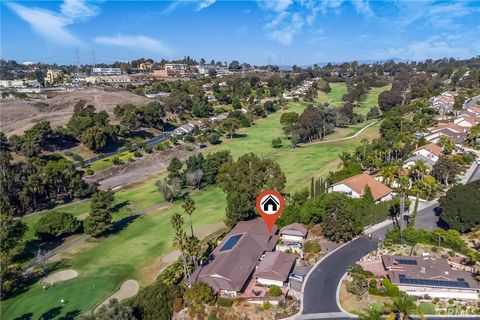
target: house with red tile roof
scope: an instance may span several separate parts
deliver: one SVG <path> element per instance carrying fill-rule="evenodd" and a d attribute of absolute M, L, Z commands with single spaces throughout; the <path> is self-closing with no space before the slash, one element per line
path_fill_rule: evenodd
<path fill-rule="evenodd" d="M 360 198 L 364 196 L 365 190 L 368 185 L 372 193 L 373 197 L 376 202 L 386 201 L 392 199 L 393 195 L 393 190 L 366 173 L 362 173 L 360 174 L 341 181 L 334 184 L 329 188 L 329 192 L 340 192 L 344 193 L 353 198 Z"/>

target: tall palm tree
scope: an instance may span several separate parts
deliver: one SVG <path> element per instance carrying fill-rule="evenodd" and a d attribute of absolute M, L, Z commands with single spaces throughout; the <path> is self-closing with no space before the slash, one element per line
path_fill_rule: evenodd
<path fill-rule="evenodd" d="M 184 272 L 185 277 L 187 278 L 187 282 L 191 281 L 190 280 L 190 275 L 184 252 L 185 252 L 187 244 L 186 243 L 186 235 L 183 229 L 183 224 L 184 222 L 182 216 L 178 213 L 174 213 L 171 218 L 171 225 L 173 229 L 174 233 L 174 237 L 173 241 L 175 246 L 179 248 L 181 255 Z"/>
<path fill-rule="evenodd" d="M 195 203 L 193 199 L 188 195 L 187 195 L 184 200 L 182 207 L 187 215 L 189 216 L 191 233 L 192 238 L 194 236 L 193 229 L 192 219 L 192 215 L 195 209 Z"/>

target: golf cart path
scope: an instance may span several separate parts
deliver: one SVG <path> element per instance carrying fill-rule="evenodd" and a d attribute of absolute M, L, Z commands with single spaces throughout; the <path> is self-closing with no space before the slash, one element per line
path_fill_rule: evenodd
<path fill-rule="evenodd" d="M 328 143 L 341 141 L 353 139 L 355 138 L 363 132 L 363 131 L 372 126 L 378 122 L 378 120 L 376 120 L 371 123 L 367 125 L 362 128 L 357 132 L 354 135 L 341 138 L 334 139 L 330 140 L 325 140 L 310 142 L 306 145 L 320 144 L 323 144 Z"/>

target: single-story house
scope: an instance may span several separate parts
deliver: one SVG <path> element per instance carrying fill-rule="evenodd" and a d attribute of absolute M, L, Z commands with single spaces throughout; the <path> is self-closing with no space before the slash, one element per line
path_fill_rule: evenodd
<path fill-rule="evenodd" d="M 441 136 L 445 136 L 453 140 L 456 145 L 460 146 L 464 143 L 467 138 L 468 134 L 467 133 L 459 132 L 454 131 L 448 128 L 443 128 L 443 129 L 433 132 L 425 136 L 426 140 L 432 143 L 437 143 L 440 139 Z"/>
<path fill-rule="evenodd" d="M 435 162 L 433 159 L 426 157 L 420 154 L 419 155 L 415 155 L 407 159 L 403 162 L 403 168 L 407 168 L 409 169 L 414 166 L 417 161 L 419 161 L 423 162 L 428 169 L 428 171 L 431 171 Z"/>
<path fill-rule="evenodd" d="M 254 276 L 256 279 L 258 284 L 269 286 L 271 285 L 275 285 L 279 287 L 283 287 L 288 281 L 288 278 L 295 265 L 295 261 L 296 259 L 295 255 L 278 251 L 273 252 L 266 252 L 255 271 Z"/>
<path fill-rule="evenodd" d="M 454 119 L 454 124 L 455 124 L 461 127 L 472 128 L 470 127 L 477 125 L 479 122 L 480 124 L 480 118 L 477 117 L 472 115 L 462 115 Z"/>
<path fill-rule="evenodd" d="M 443 149 L 439 146 L 433 143 L 429 143 L 427 144 L 419 147 L 415 150 L 413 152 L 414 155 L 420 156 L 420 155 L 431 160 L 436 163 L 438 161 L 439 157 L 443 155 Z"/>
<path fill-rule="evenodd" d="M 466 111 L 468 114 L 473 115 L 479 117 L 480 117 L 480 107 L 475 106 L 473 107 L 467 108 Z"/>
<path fill-rule="evenodd" d="M 329 188 L 329 192 L 342 192 L 353 198 L 359 198 L 364 196 L 364 193 L 367 186 L 369 187 L 372 193 L 375 202 L 379 202 L 384 201 L 391 200 L 393 196 L 393 190 L 388 187 L 371 176 L 365 173 L 360 174 L 341 181 L 334 184 Z"/>
<path fill-rule="evenodd" d="M 298 223 L 295 223 L 284 226 L 282 229 L 281 227 L 279 234 L 280 234 L 280 238 L 284 241 L 295 242 L 299 242 L 303 243 L 306 238 L 308 230 L 307 229 L 303 224 Z"/>
<path fill-rule="evenodd" d="M 259 260 L 265 252 L 270 252 L 274 249 L 278 239 L 278 229 L 275 225 L 270 233 L 263 220 L 259 218 L 251 220 L 239 222 L 223 239 L 210 255 L 209 259 L 196 269 L 191 277 L 192 281 L 205 283 L 212 287 L 215 292 L 223 296 L 236 297 L 244 291 L 256 267 Z"/>
<path fill-rule="evenodd" d="M 428 256 L 417 257 L 413 256 L 382 256 L 382 261 L 385 269 L 391 282 L 397 285 L 400 289 L 410 295 L 419 296 L 427 296 L 431 298 L 436 298 L 475 300 L 479 299 L 480 286 L 471 273 L 463 270 L 455 270 L 448 264 L 447 260 Z"/>

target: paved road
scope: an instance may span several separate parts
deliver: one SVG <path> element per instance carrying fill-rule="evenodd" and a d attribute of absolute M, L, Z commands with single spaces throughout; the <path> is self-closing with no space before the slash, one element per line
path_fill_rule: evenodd
<path fill-rule="evenodd" d="M 441 228 L 438 224 L 439 218 L 439 205 L 437 201 L 431 205 L 423 209 L 418 211 L 414 224 L 415 228 L 424 228 L 431 231 Z M 480 180 L 480 165 L 477 165 L 473 173 L 469 178 L 468 183 L 476 180 Z"/>
<path fill-rule="evenodd" d="M 166 131 L 164 132 L 158 136 L 152 138 L 145 141 L 146 146 L 148 147 L 152 147 L 165 141 L 169 138 L 173 131 Z M 106 157 L 109 157 L 118 154 L 127 150 L 125 147 L 121 147 L 115 151 L 104 153 L 103 152 L 103 157 L 100 158 L 96 156 L 91 158 L 87 159 L 84 160 L 84 164 L 87 165 L 91 164 L 97 161 Z M 74 165 L 78 166 L 81 164 L 77 163 Z"/>
<path fill-rule="evenodd" d="M 439 205 L 437 201 L 435 203 L 421 210 L 419 210 L 415 219 L 414 227 L 418 229 L 420 228 L 424 228 L 430 231 L 432 231 L 440 228 L 437 224 L 439 219 L 438 210 Z"/>
<path fill-rule="evenodd" d="M 476 169 L 475 170 L 469 180 L 469 182 L 476 181 L 476 180 L 480 180 L 480 165 L 477 165 Z"/>
<path fill-rule="evenodd" d="M 341 312 L 337 303 L 336 296 L 337 288 L 341 279 L 346 272 L 348 267 L 370 252 L 376 249 L 379 242 L 375 239 L 371 240 L 367 237 L 362 236 L 348 243 L 338 250 L 332 253 L 315 268 L 306 280 L 304 290 L 303 309 L 302 314 L 335 313 Z"/>
<path fill-rule="evenodd" d="M 475 96 L 477 97 L 474 97 L 466 101 L 465 100 L 464 106 L 465 110 L 466 108 L 470 108 L 476 106 L 477 106 L 477 101 L 480 101 L 480 96 Z"/>

